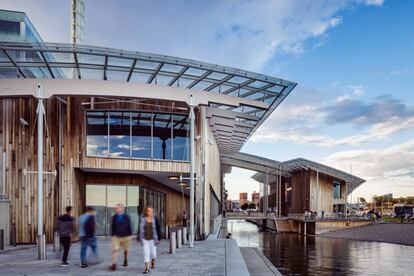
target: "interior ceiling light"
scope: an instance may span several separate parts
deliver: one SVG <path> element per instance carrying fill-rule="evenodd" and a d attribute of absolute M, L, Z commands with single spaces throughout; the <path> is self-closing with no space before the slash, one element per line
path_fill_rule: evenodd
<path fill-rule="evenodd" d="M 169 176 L 168 178 L 171 180 L 178 180 L 179 178 L 179 176 Z"/>
<path fill-rule="evenodd" d="M 190 190 L 191 189 L 190 186 L 186 186 L 185 189 Z"/>
<path fill-rule="evenodd" d="M 183 182 L 179 182 L 178 185 L 183 186 L 187 186 L 187 183 Z"/>

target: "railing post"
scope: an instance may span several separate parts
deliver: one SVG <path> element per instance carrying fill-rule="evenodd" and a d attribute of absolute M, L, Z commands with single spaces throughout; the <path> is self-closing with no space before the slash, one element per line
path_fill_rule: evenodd
<path fill-rule="evenodd" d="M 54 231 L 53 247 L 53 252 L 59 252 L 60 246 L 59 236 L 59 232 L 58 231 Z"/>
<path fill-rule="evenodd" d="M 4 230 L 2 229 L 0 229 L 0 250 L 4 250 Z"/>
<path fill-rule="evenodd" d="M 182 238 L 182 242 L 185 246 L 187 243 L 187 227 L 185 227 L 187 226 L 183 227 Z"/>
<path fill-rule="evenodd" d="M 177 229 L 177 241 L 176 245 L 177 243 L 177 248 L 181 248 L 182 246 L 182 231 L 181 229 Z"/>
<path fill-rule="evenodd" d="M 176 233 L 175 231 L 171 231 L 170 234 L 170 254 L 175 254 L 176 248 Z"/>

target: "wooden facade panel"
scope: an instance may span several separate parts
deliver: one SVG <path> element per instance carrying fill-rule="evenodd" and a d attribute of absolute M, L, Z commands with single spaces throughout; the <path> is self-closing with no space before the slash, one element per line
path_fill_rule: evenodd
<path fill-rule="evenodd" d="M 125 160 L 98 158 L 91 158 L 86 156 L 86 135 L 85 108 L 82 102 L 88 102 L 90 98 L 82 97 L 65 97 L 66 104 L 61 104 L 62 117 L 59 125 L 59 99 L 53 98 L 45 101 L 46 120 L 44 136 L 44 171 L 52 171 L 56 170 L 62 174 L 56 177 L 52 175 L 45 175 L 43 180 L 44 210 L 45 233 L 48 241 L 52 241 L 55 220 L 58 215 L 64 212 L 64 208 L 69 205 L 74 206 L 74 215 L 78 217 L 85 203 L 85 175 L 78 168 L 98 168 L 103 169 L 182 173 L 189 173 L 189 162 L 152 161 L 148 160 Z M 37 103 L 36 99 L 27 97 L 27 98 L 0 99 L 0 151 L 5 154 L 5 162 L 0 161 L 0 165 L 4 168 L 0 173 L 5 184 L 5 193 L 10 202 L 11 232 L 15 233 L 16 243 L 34 243 L 36 239 L 37 227 L 37 178 L 35 174 L 23 174 L 23 170 L 32 171 L 37 171 L 37 156 L 36 123 L 35 119 Z M 182 211 L 180 204 L 179 196 L 175 195 L 167 202 L 167 207 L 173 213 L 169 217 L 169 223 L 176 223 L 178 214 Z M 136 104 L 130 105 L 122 104 L 122 108 L 136 109 Z M 27 127 L 20 122 L 20 117 L 28 122 Z M 59 147 L 59 128 L 61 134 L 62 148 Z M 116 109 L 117 104 L 113 104 L 112 108 Z"/>
<path fill-rule="evenodd" d="M 111 169 L 123 171 L 143 171 L 160 172 L 183 173 L 190 173 L 190 166 L 189 162 L 158 161 L 156 160 L 142 160 L 120 159 L 103 158 L 95 157 L 86 157 L 82 163 L 81 168 L 86 169 Z"/>

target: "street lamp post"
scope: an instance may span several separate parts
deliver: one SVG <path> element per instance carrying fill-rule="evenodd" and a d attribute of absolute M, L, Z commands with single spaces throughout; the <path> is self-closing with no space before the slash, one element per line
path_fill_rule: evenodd
<path fill-rule="evenodd" d="M 44 93 L 42 85 L 39 83 L 36 89 L 36 98 L 38 99 L 37 112 L 37 156 L 38 166 L 37 171 L 27 171 L 25 168 L 23 171 L 23 175 L 32 174 L 37 174 L 37 180 L 38 184 L 37 188 L 38 192 L 37 208 L 38 210 L 37 214 L 38 218 L 37 227 L 38 227 L 37 232 L 38 258 L 40 260 L 46 260 L 46 244 L 45 235 L 43 231 L 43 174 L 50 174 L 56 177 L 57 173 L 56 170 L 52 172 L 43 172 L 43 132 L 44 128 L 43 124 L 45 112 L 44 105 L 43 106 Z"/>

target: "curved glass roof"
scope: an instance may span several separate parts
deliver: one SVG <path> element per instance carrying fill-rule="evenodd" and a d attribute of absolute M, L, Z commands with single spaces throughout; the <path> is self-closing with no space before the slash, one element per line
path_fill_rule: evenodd
<path fill-rule="evenodd" d="M 221 94 L 253 100 L 266 103 L 269 107 L 265 109 L 249 106 L 230 106 L 217 103 L 211 103 L 210 108 L 230 111 L 232 123 L 227 125 L 222 123 L 217 128 L 214 119 L 210 121 L 222 152 L 237 152 L 250 136 L 291 91 L 295 87 L 296 83 L 276 78 L 243 70 L 190 60 L 182 58 L 153 54 L 92 46 L 50 43 L 32 43 L 0 42 L 0 78 L 93 79 L 144 83 L 158 85 L 173 86 Z M 219 117 L 223 120 L 223 111 Z M 225 130 L 226 127 L 231 127 L 231 130 Z"/>

